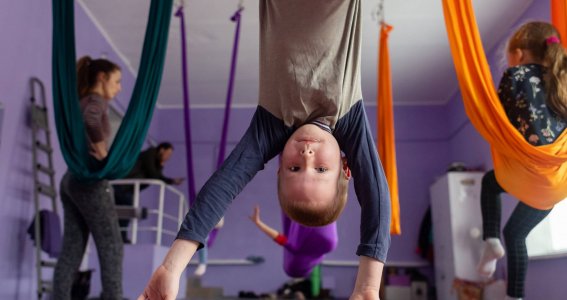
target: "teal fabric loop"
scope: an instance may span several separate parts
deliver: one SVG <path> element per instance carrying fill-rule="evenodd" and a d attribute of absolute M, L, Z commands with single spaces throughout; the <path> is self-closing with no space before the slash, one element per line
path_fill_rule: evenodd
<path fill-rule="evenodd" d="M 70 171 L 79 179 L 85 181 L 120 178 L 126 175 L 133 166 L 142 147 L 148 130 L 159 91 L 166 53 L 170 21 L 172 13 L 172 0 L 152 0 L 149 13 L 139 70 L 129 106 L 106 159 L 100 162 L 89 155 L 84 124 L 80 110 L 77 87 L 76 60 L 74 26 L 74 0 L 52 0 L 53 17 L 52 74 L 54 111 L 58 137 L 62 153 Z"/>

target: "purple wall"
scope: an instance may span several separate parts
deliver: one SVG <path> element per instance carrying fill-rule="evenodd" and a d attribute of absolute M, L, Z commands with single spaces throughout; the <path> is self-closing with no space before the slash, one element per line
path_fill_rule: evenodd
<path fill-rule="evenodd" d="M 51 1 L 26 1 L 0 2 L 0 38 L 3 42 L 0 52 L 0 65 L 4 71 L 0 75 L 0 98 L 5 110 L 1 133 L 0 156 L 3 160 L 0 164 L 0 195 L 4 196 L 0 204 L 0 222 L 2 229 L 0 233 L 0 299 L 35 299 L 35 253 L 31 242 L 25 233 L 33 215 L 33 185 L 31 169 L 31 130 L 28 125 L 29 93 L 28 79 L 33 76 L 40 78 L 45 83 L 48 107 L 52 112 L 51 80 Z M 76 21 L 77 39 L 77 55 L 87 54 L 98 58 L 103 52 L 112 60 L 119 61 L 108 44 L 84 14 L 81 9 L 77 9 Z M 51 113 L 50 122 L 52 130 L 52 143 L 56 150 L 54 154 L 57 182 L 66 169 L 64 162 L 58 148 L 54 121 Z M 124 94 L 129 95 L 134 78 L 129 73 L 124 72 Z"/>
<path fill-rule="evenodd" d="M 0 74 L 0 100 L 4 105 L 5 110 L 1 133 L 0 155 L 2 159 L 0 166 L 0 194 L 4 198 L 0 202 L 0 220 L 2 220 L 2 229 L 0 233 L 0 260 L 2 267 L 0 271 L 0 280 L 1 284 L 0 299 L 32 299 L 34 294 L 33 285 L 34 268 L 31 242 L 24 235 L 33 214 L 31 168 L 31 132 L 27 124 L 27 112 L 30 94 L 27 82 L 32 75 L 42 78 L 50 78 L 50 25 L 50 16 L 44 12 L 50 9 L 48 2 L 35 3 L 24 1 L 15 3 L 3 2 L 0 6 L 0 19 L 2 23 L 0 27 L 0 40 L 4 41 L 0 51 L 0 65 L 4 71 Z M 62 161 L 57 159 L 58 164 Z"/>

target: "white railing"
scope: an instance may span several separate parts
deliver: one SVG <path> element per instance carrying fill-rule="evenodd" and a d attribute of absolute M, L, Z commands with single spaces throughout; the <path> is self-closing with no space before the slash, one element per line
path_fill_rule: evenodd
<path fill-rule="evenodd" d="M 424 261 L 389 261 L 386 263 L 386 267 L 412 268 L 422 268 L 431 266 L 430 262 Z M 321 265 L 327 267 L 359 267 L 359 261 L 351 260 L 353 261 L 341 260 L 323 260 Z"/>
<path fill-rule="evenodd" d="M 132 234 L 131 243 L 136 245 L 138 237 L 138 231 L 156 231 L 156 245 L 161 245 L 162 239 L 162 235 L 165 234 L 175 237 L 177 235 L 177 231 L 165 230 L 163 227 L 164 218 L 176 222 L 179 229 L 183 221 L 184 217 L 188 210 L 188 205 L 185 199 L 185 195 L 178 190 L 164 183 L 163 181 L 155 179 L 122 179 L 110 181 L 110 184 L 114 186 L 133 186 L 133 202 L 132 209 L 140 209 L 140 189 L 141 185 L 157 186 L 159 190 L 157 209 L 148 209 L 148 214 L 152 214 L 157 215 L 157 222 L 156 226 L 148 227 L 138 227 L 138 218 L 133 218 L 131 222 Z M 164 212 L 166 191 L 172 193 L 177 196 L 178 206 L 177 216 L 172 215 Z M 121 228 L 121 230 L 127 230 L 127 228 Z"/>

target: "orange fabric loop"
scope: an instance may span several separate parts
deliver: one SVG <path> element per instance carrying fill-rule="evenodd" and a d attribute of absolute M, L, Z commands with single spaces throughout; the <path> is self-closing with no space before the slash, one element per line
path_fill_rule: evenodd
<path fill-rule="evenodd" d="M 567 48 L 567 0 L 551 0 L 551 13 L 552 23 L 558 30 L 560 34 L 561 40 L 563 47 Z"/>
<path fill-rule="evenodd" d="M 383 23 L 380 32 L 380 38 L 378 66 L 378 83 L 377 106 L 377 148 L 382 163 L 389 187 L 391 203 L 391 234 L 401 234 L 400 213 L 398 187 L 398 181 L 396 161 L 395 139 L 394 126 L 393 105 L 391 72 L 388 43 L 389 32 L 394 28 L 387 24 Z"/>
<path fill-rule="evenodd" d="M 567 130 L 552 144 L 536 147 L 530 145 L 518 131 L 510 123 L 501 104 L 494 86 L 490 71 L 477 27 L 474 12 L 470 0 L 443 0 L 443 6 L 448 37 L 465 109 L 471 122 L 483 137 L 490 143 L 497 180 L 506 191 L 525 203 L 537 209 L 548 209 L 567 196 Z"/>

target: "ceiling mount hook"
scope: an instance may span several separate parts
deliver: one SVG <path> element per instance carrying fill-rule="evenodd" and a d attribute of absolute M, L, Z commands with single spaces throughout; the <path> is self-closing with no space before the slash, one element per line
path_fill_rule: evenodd
<path fill-rule="evenodd" d="M 377 22 L 377 25 L 380 26 L 385 23 L 384 4 L 384 0 L 379 0 L 376 6 L 372 11 L 372 19 Z"/>

